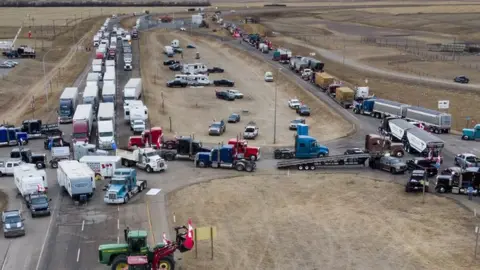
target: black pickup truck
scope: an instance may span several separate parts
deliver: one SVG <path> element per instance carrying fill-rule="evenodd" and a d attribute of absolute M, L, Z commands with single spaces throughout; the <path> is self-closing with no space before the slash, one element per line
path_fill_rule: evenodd
<path fill-rule="evenodd" d="M 409 171 L 420 170 L 426 171 L 427 175 L 427 177 L 432 177 L 437 175 L 438 174 L 438 170 L 435 166 L 435 162 L 430 159 L 426 158 L 419 157 L 406 161 L 407 167 Z"/>

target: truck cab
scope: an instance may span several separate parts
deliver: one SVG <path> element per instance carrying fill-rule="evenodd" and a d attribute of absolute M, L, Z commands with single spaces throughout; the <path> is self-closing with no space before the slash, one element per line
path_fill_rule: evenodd
<path fill-rule="evenodd" d="M 20 160 L 0 160 L 0 176 L 7 175 L 13 175 L 14 173 L 14 168 L 22 164 L 22 161 Z"/>
<path fill-rule="evenodd" d="M 353 106 L 353 112 L 356 114 L 361 114 L 368 115 L 372 113 L 374 108 L 375 100 L 376 99 L 373 98 L 369 99 L 365 99 L 355 100 Z"/>
<path fill-rule="evenodd" d="M 475 128 L 464 128 L 462 131 L 462 139 L 465 140 L 476 140 L 480 139 L 480 124 L 478 124 L 473 127 Z"/>
<path fill-rule="evenodd" d="M 206 167 L 219 168 L 223 168 L 236 169 L 237 171 L 241 171 L 245 170 L 249 172 L 255 170 L 256 166 L 255 161 L 250 161 L 243 159 L 240 160 L 235 158 L 234 149 L 232 145 L 222 145 L 224 146 L 219 146 L 213 149 L 209 152 L 198 152 L 195 156 L 194 164 L 198 167 L 204 168 Z"/>
<path fill-rule="evenodd" d="M 29 139 L 43 137 L 41 136 L 52 134 L 57 134 L 61 133 L 61 131 L 57 123 L 47 124 L 43 125 L 41 120 L 36 119 L 32 119 L 30 120 L 24 120 L 22 123 L 20 130 L 27 133 Z"/>
<path fill-rule="evenodd" d="M 118 168 L 120 169 L 115 169 L 114 173 L 104 197 L 104 203 L 112 203 L 116 204 L 121 203 L 127 203 L 132 196 L 139 192 L 143 191 L 147 186 L 147 181 L 137 181 L 137 177 L 136 170 L 131 168 Z"/>
<path fill-rule="evenodd" d="M 188 159 L 193 160 L 196 154 L 200 152 L 210 152 L 212 149 L 203 148 L 202 142 L 195 140 L 189 136 L 180 136 L 175 138 L 176 141 L 174 150 L 163 150 L 162 155 L 166 160 L 170 161 L 176 158 L 183 159 Z"/>
<path fill-rule="evenodd" d="M 444 174 L 437 176 L 435 184 L 435 188 L 436 192 L 441 193 L 445 193 L 449 192 L 459 194 L 466 194 L 468 186 L 472 186 L 474 190 L 474 195 L 477 195 L 480 188 L 480 173 L 477 168 L 468 168 L 465 170 L 458 168 L 460 170 L 455 170 L 456 168 L 451 172 L 451 175 Z"/>
<path fill-rule="evenodd" d="M 156 148 L 160 148 L 163 140 L 163 131 L 161 127 L 152 127 L 151 129 L 147 129 L 142 132 L 141 136 L 144 142 L 150 144 L 150 146 L 156 149 Z"/>
<path fill-rule="evenodd" d="M 425 175 L 425 171 L 421 170 L 413 170 L 405 186 L 405 190 L 406 192 L 419 191 L 423 191 L 424 188 L 426 193 L 427 192 L 428 192 L 429 185 L 429 181 L 427 179 Z"/>
<path fill-rule="evenodd" d="M 98 121 L 97 123 L 98 137 L 98 142 L 99 148 L 104 149 L 112 149 L 112 145 L 115 141 L 114 126 L 112 121 L 110 120 L 106 120 L 108 121 Z"/>
<path fill-rule="evenodd" d="M 255 161 L 255 160 L 259 160 L 261 156 L 260 151 L 260 147 L 258 147 L 248 146 L 248 141 L 246 140 L 239 140 L 235 138 L 233 138 L 228 141 L 228 145 L 233 145 L 234 147 L 235 154 L 237 158 L 244 159 L 242 158 L 247 159 Z"/>
<path fill-rule="evenodd" d="M 329 155 L 329 149 L 325 146 L 318 144 L 317 140 L 314 138 L 310 136 L 306 135 L 298 135 L 296 136 L 295 145 L 295 158 L 313 158 L 327 156 Z"/>
<path fill-rule="evenodd" d="M 41 154 L 33 153 L 30 149 L 26 148 L 13 148 L 10 154 L 10 158 L 20 160 L 26 163 L 36 164 L 34 165 L 39 169 L 45 168 L 46 164 L 46 156 L 45 154 Z"/>
<path fill-rule="evenodd" d="M 388 153 L 393 156 L 398 157 L 403 157 L 404 155 L 403 144 L 401 143 L 394 143 L 390 140 L 384 137 L 374 134 L 368 134 L 365 138 L 365 150 L 370 153 Z"/>

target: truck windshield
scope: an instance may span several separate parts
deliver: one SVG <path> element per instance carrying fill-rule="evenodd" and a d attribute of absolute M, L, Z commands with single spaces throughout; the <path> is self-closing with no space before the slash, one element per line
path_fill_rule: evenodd
<path fill-rule="evenodd" d="M 5 223 L 9 224 L 13 223 L 17 223 L 21 222 L 21 218 L 18 216 L 7 216 L 5 219 Z"/>
<path fill-rule="evenodd" d="M 128 96 L 124 97 L 124 100 L 135 100 L 135 97 L 133 96 Z"/>
<path fill-rule="evenodd" d="M 48 201 L 46 197 L 36 197 L 31 199 L 31 204 L 33 205 L 40 204 L 44 204 L 48 203 Z"/>
<path fill-rule="evenodd" d="M 115 180 L 111 180 L 111 184 L 114 185 L 122 185 L 126 182 L 125 181 L 124 179 L 113 179 Z"/>
<path fill-rule="evenodd" d="M 74 133 L 73 136 L 75 138 L 85 138 L 87 137 L 87 133 Z"/>
<path fill-rule="evenodd" d="M 113 132 L 99 132 L 99 137 L 113 137 Z"/>
<path fill-rule="evenodd" d="M 253 128 L 247 128 L 246 127 L 245 132 L 253 132 L 256 130 Z"/>
<path fill-rule="evenodd" d="M 60 116 L 69 116 L 71 112 L 71 102 L 68 100 L 62 100 L 60 101 L 59 112 Z"/>
<path fill-rule="evenodd" d="M 146 153 L 146 156 L 149 157 L 156 156 L 157 154 L 157 153 L 153 151 L 151 152 Z"/>
<path fill-rule="evenodd" d="M 108 103 L 106 102 L 110 102 L 113 103 L 114 101 L 114 97 L 112 96 L 103 96 L 103 102 Z"/>

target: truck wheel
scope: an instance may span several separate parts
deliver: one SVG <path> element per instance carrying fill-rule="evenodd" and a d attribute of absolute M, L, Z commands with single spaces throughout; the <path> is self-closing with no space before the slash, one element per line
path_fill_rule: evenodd
<path fill-rule="evenodd" d="M 275 153 L 274 156 L 275 159 L 281 159 L 282 157 L 283 156 L 279 153 Z"/>
<path fill-rule="evenodd" d="M 404 152 L 400 151 L 397 151 L 394 155 L 397 157 L 403 157 L 404 156 Z"/>
<path fill-rule="evenodd" d="M 165 157 L 167 161 L 173 161 L 174 159 L 174 155 L 171 153 L 166 153 Z"/>
<path fill-rule="evenodd" d="M 395 174 L 396 172 L 395 168 L 391 168 L 390 170 L 391 174 Z"/>
<path fill-rule="evenodd" d="M 122 161 L 123 165 L 123 166 L 128 167 L 129 167 L 130 164 L 129 164 L 128 160 L 124 160 Z"/>
<path fill-rule="evenodd" d="M 253 170 L 253 166 L 251 165 L 246 165 L 245 170 L 248 172 L 252 172 Z"/>
<path fill-rule="evenodd" d="M 462 140 L 469 140 L 469 137 L 467 135 L 463 135 L 462 138 Z"/>
<path fill-rule="evenodd" d="M 117 255 L 112 262 L 111 266 L 111 270 L 123 269 L 128 268 L 127 256 L 125 255 Z"/>
<path fill-rule="evenodd" d="M 146 172 L 149 173 L 153 172 L 152 171 L 152 168 L 149 166 L 146 167 Z"/>
<path fill-rule="evenodd" d="M 445 193 L 446 191 L 446 189 L 442 186 L 438 186 L 440 187 L 436 187 L 436 192 L 441 193 Z"/>
<path fill-rule="evenodd" d="M 206 167 L 206 163 L 204 161 L 200 161 L 197 163 L 198 167 L 205 168 Z"/>
<path fill-rule="evenodd" d="M 37 162 L 36 164 L 36 168 L 39 169 L 40 169 L 44 168 L 44 164 L 40 162 Z"/>
<path fill-rule="evenodd" d="M 310 170 L 316 170 L 316 166 L 315 165 L 311 165 L 310 168 Z"/>
<path fill-rule="evenodd" d="M 58 168 L 58 161 L 52 161 L 51 163 L 51 167 L 55 169 Z"/>
<path fill-rule="evenodd" d="M 325 157 L 325 154 L 323 153 L 319 153 L 317 156 L 317 158 Z"/>
<path fill-rule="evenodd" d="M 174 268 L 174 261 L 172 257 L 173 256 L 167 256 L 163 258 L 159 261 L 159 264 L 157 268 L 155 269 L 166 270 L 173 270 Z"/>
<path fill-rule="evenodd" d="M 439 134 L 440 132 L 440 130 L 436 128 L 434 129 L 434 133 Z"/>
<path fill-rule="evenodd" d="M 304 169 L 303 165 L 298 165 L 297 168 L 299 170 L 303 170 Z"/>
<path fill-rule="evenodd" d="M 353 108 L 353 113 L 358 114 L 359 112 L 358 108 Z"/>
<path fill-rule="evenodd" d="M 256 161 L 257 160 L 257 156 L 256 155 L 252 155 L 250 158 L 251 161 Z"/>
<path fill-rule="evenodd" d="M 127 204 L 129 200 L 129 196 L 127 194 L 124 199 L 124 204 Z"/>
<path fill-rule="evenodd" d="M 245 170 L 245 166 L 242 164 L 240 163 L 235 166 L 235 167 L 237 171 L 241 171 Z"/>

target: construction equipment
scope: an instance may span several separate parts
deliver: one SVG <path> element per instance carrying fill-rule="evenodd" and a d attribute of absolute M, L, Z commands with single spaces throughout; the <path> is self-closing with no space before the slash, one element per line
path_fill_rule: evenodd
<path fill-rule="evenodd" d="M 186 252 L 193 248 L 194 242 L 190 238 L 190 244 L 186 244 L 187 238 L 193 236 L 193 229 L 189 223 L 189 227 L 183 226 L 175 227 L 176 234 L 176 238 L 175 242 L 171 242 L 165 239 L 163 243 L 158 243 L 153 247 L 147 246 L 147 232 L 142 230 L 131 230 L 127 227 L 124 231 L 125 243 L 113 244 L 104 244 L 99 246 L 99 263 L 110 266 L 112 270 L 121 269 L 142 269 L 146 270 L 169 269 L 173 270 L 175 265 L 174 256 L 175 251 Z"/>

